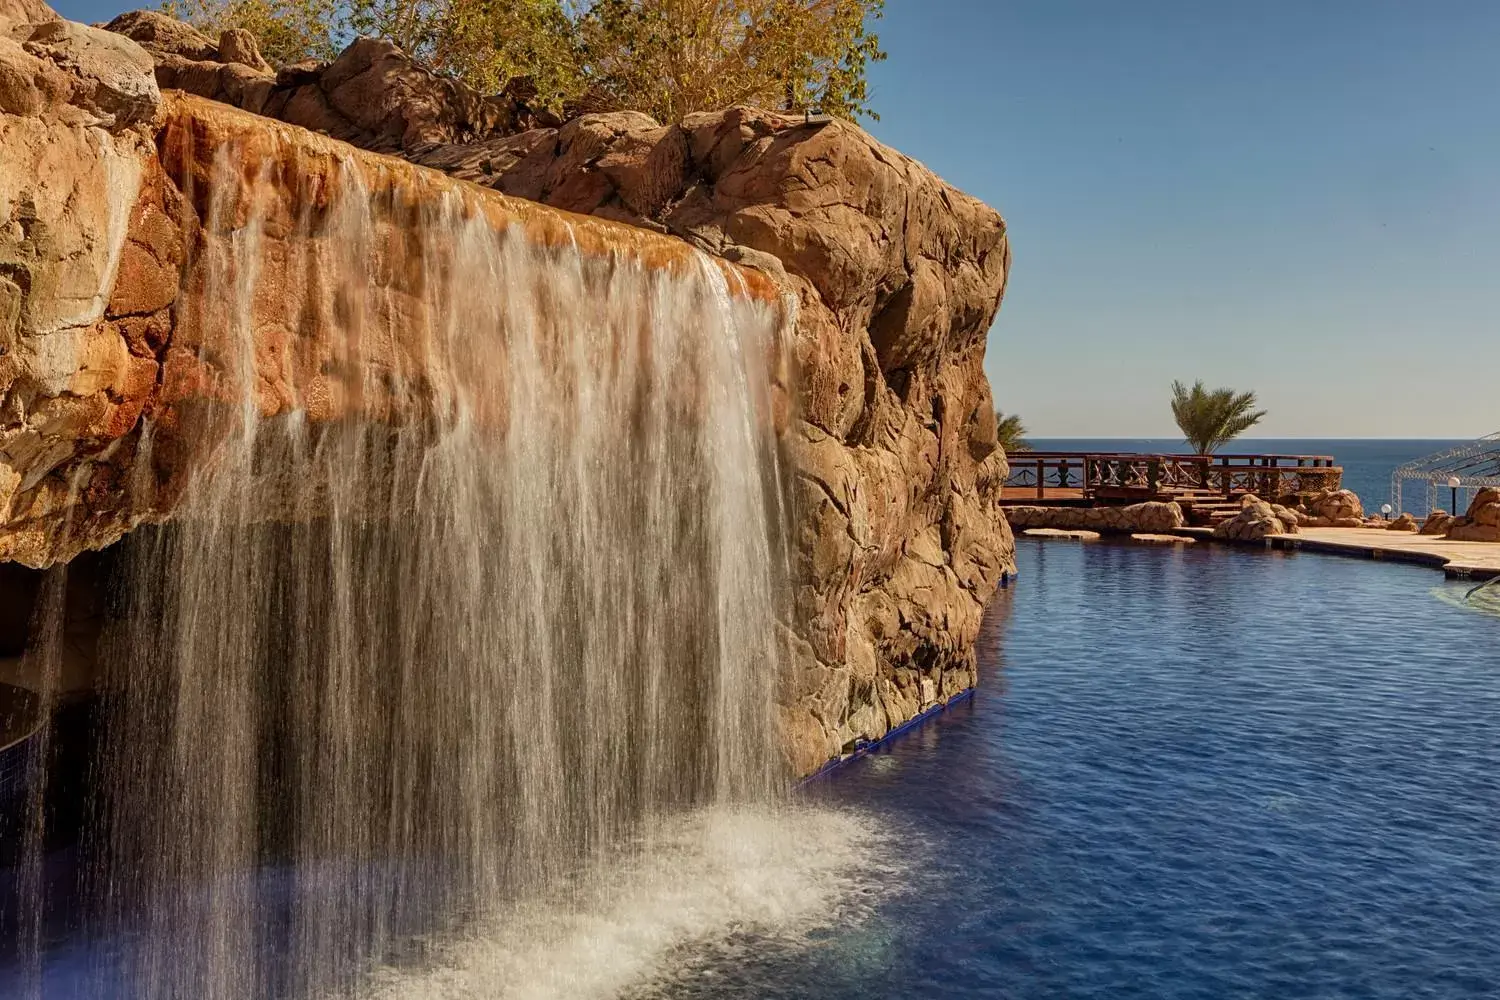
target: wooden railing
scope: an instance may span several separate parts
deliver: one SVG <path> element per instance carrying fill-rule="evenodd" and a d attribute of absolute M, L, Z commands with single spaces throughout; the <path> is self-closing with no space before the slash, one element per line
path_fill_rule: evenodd
<path fill-rule="evenodd" d="M 1339 488 L 1343 472 L 1329 455 L 1224 454 L 1211 456 L 1127 453 L 1019 452 L 1008 455 L 1011 470 L 1006 482 L 1006 500 L 1026 503 L 1031 490 L 1035 499 L 1132 500 L 1187 495 L 1216 495 L 1228 498 L 1250 492 L 1272 498 Z"/>

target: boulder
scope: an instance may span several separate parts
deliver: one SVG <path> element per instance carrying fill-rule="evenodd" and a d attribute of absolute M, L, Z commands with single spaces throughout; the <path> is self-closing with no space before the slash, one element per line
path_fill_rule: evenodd
<path fill-rule="evenodd" d="M 1306 505 L 1314 516 L 1324 518 L 1338 526 L 1345 526 L 1336 523 L 1362 519 L 1364 512 L 1360 498 L 1352 491 L 1343 489 L 1320 492 L 1311 497 Z"/>
<path fill-rule="evenodd" d="M 798 306 L 793 356 L 800 376 L 788 440 L 799 534 L 794 546 L 798 577 L 808 582 L 797 600 L 798 634 L 808 639 L 810 657 L 848 687 L 837 712 L 806 721 L 803 706 L 786 705 L 788 731 L 825 734 L 820 745 L 804 743 L 794 753 L 800 766 L 860 739 L 873 739 L 930 703 L 929 692 L 973 681 L 973 646 L 986 602 L 1000 575 L 1013 567 L 1012 542 L 996 500 L 1009 466 L 996 441 L 991 393 L 983 372 L 984 339 L 1004 289 L 1010 254 L 1003 220 L 989 208 L 939 181 L 930 171 L 843 121 L 821 125 L 761 109 L 735 108 L 665 123 L 631 112 L 589 113 L 559 128 L 407 151 L 409 158 L 508 194 L 677 235 L 705 251 L 770 273 Z M 1181 508 L 1164 504 L 1152 519 L 1132 526 L 1122 512 L 1096 514 L 1094 523 L 1027 525 L 1091 531 L 1165 530 L 1182 525 Z M 850 665 L 853 648 L 870 655 L 877 680 L 865 684 Z"/>
<path fill-rule="evenodd" d="M 197 61 L 218 61 L 219 53 L 213 41 L 188 24 L 154 10 L 137 10 L 118 15 L 105 26 L 106 30 L 123 35 L 135 41 L 156 59 L 166 56 L 174 56 Z"/>
<path fill-rule="evenodd" d="M 217 56 L 220 61 L 227 64 L 239 64 L 261 73 L 270 73 L 274 72 L 269 63 L 263 58 L 253 35 L 243 28 L 230 28 L 221 33 L 217 48 Z"/>
<path fill-rule="evenodd" d="M 1385 523 L 1385 530 L 1411 532 L 1419 532 L 1422 526 L 1412 514 L 1404 512 L 1396 518 Z"/>
<path fill-rule="evenodd" d="M 1422 524 L 1420 531 L 1421 535 L 1438 536 L 1445 535 L 1455 520 L 1449 512 L 1440 510 L 1433 510 L 1427 517 Z"/>
<path fill-rule="evenodd" d="M 1500 488 L 1486 487 L 1476 492 L 1465 515 L 1450 526 L 1447 535 L 1450 539 L 1462 541 L 1500 542 Z"/>
<path fill-rule="evenodd" d="M 1490 487 L 1484 487 L 1476 493 L 1467 511 L 1467 516 L 1472 522 L 1483 525 L 1492 526 L 1500 525 L 1500 488 Z"/>
<path fill-rule="evenodd" d="M 1288 521 L 1278 511 L 1279 505 L 1273 505 L 1252 495 L 1243 498 L 1241 511 L 1234 517 L 1220 523 L 1214 530 L 1214 537 L 1232 542 L 1258 542 L 1270 537 L 1288 533 Z M 1296 529 L 1296 522 L 1291 520 L 1292 530 Z"/>
<path fill-rule="evenodd" d="M 152 57 L 134 41 L 112 32 L 64 20 L 53 20 L 36 25 L 30 32 L 23 47 L 26 53 L 52 64 L 73 78 L 69 104 L 89 114 L 91 124 L 117 127 L 151 120 L 160 101 Z"/>

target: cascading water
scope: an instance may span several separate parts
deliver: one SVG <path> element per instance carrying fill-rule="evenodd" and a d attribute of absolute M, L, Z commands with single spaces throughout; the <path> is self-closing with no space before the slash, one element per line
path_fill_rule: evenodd
<path fill-rule="evenodd" d="M 79 993 L 146 1000 L 361 996 L 579 996 L 612 991 L 645 968 L 645 954 L 734 921 L 831 918 L 828 894 L 863 835 L 855 819 L 822 816 L 793 835 L 765 810 L 781 783 L 772 710 L 780 654 L 776 624 L 786 588 L 770 368 L 778 354 L 782 311 L 729 285 L 734 274 L 699 256 L 687 268 L 646 266 L 636 255 L 543 245 L 518 226 L 498 230 L 477 206 L 478 193 L 446 184 L 402 192 L 370 181 L 368 162 L 343 161 L 333 184 L 299 175 L 293 153 L 247 172 L 244 150 L 218 150 L 194 272 L 205 276 L 179 326 L 200 331 L 205 391 L 150 431 L 137 466 L 156 462 L 189 469 L 169 524 L 140 528 L 125 541 L 113 621 L 102 642 L 109 719 L 89 880 L 103 947 Z M 606 970 L 567 971 L 602 943 L 633 956 Z M 490 970 L 451 989 L 432 987 L 432 965 Z M 622 931 L 617 919 L 632 912 L 653 929 Z"/>

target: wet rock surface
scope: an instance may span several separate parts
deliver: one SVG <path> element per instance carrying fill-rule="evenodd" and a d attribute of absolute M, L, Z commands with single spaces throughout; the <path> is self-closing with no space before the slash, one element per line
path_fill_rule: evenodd
<path fill-rule="evenodd" d="M 489 97 L 427 71 L 386 42 L 358 41 L 331 63 L 269 68 L 249 40 L 229 32 L 215 41 L 162 15 L 139 11 L 114 19 L 108 32 L 63 22 L 31 0 L 5 0 L 0 12 L 0 332 L 0 513 L 0 556 L 40 565 L 67 556 L 51 542 L 65 517 L 79 546 L 107 545 L 134 522 L 125 499 L 143 413 L 196 392 L 188 346 L 178 342 L 194 283 L 184 266 L 202 224 L 199 212 L 160 164 L 164 123 L 157 86 L 175 88 L 450 174 L 512 196 L 677 237 L 713 255 L 767 274 L 796 309 L 793 392 L 777 415 L 791 487 L 794 611 L 786 639 L 792 655 L 779 699 L 793 769 L 805 771 L 974 684 L 979 619 L 1002 574 L 1013 569 L 1013 540 L 996 500 L 1008 466 L 996 440 L 993 403 L 983 369 L 984 342 L 1005 288 L 1011 252 L 1001 216 L 849 123 L 810 124 L 797 117 L 741 107 L 664 124 L 630 111 L 588 115 L 563 123 L 526 105 L 524 86 Z"/>

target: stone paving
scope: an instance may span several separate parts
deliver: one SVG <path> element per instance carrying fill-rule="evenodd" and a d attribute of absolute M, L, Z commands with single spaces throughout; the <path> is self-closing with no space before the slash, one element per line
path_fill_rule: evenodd
<path fill-rule="evenodd" d="M 1371 558 L 1418 562 L 1440 567 L 1450 576 L 1480 578 L 1500 576 L 1500 543 L 1459 541 L 1407 532 L 1396 532 L 1379 529 L 1335 528 L 1304 528 L 1296 534 L 1274 536 L 1271 540 L 1275 547 L 1330 552 Z"/>

